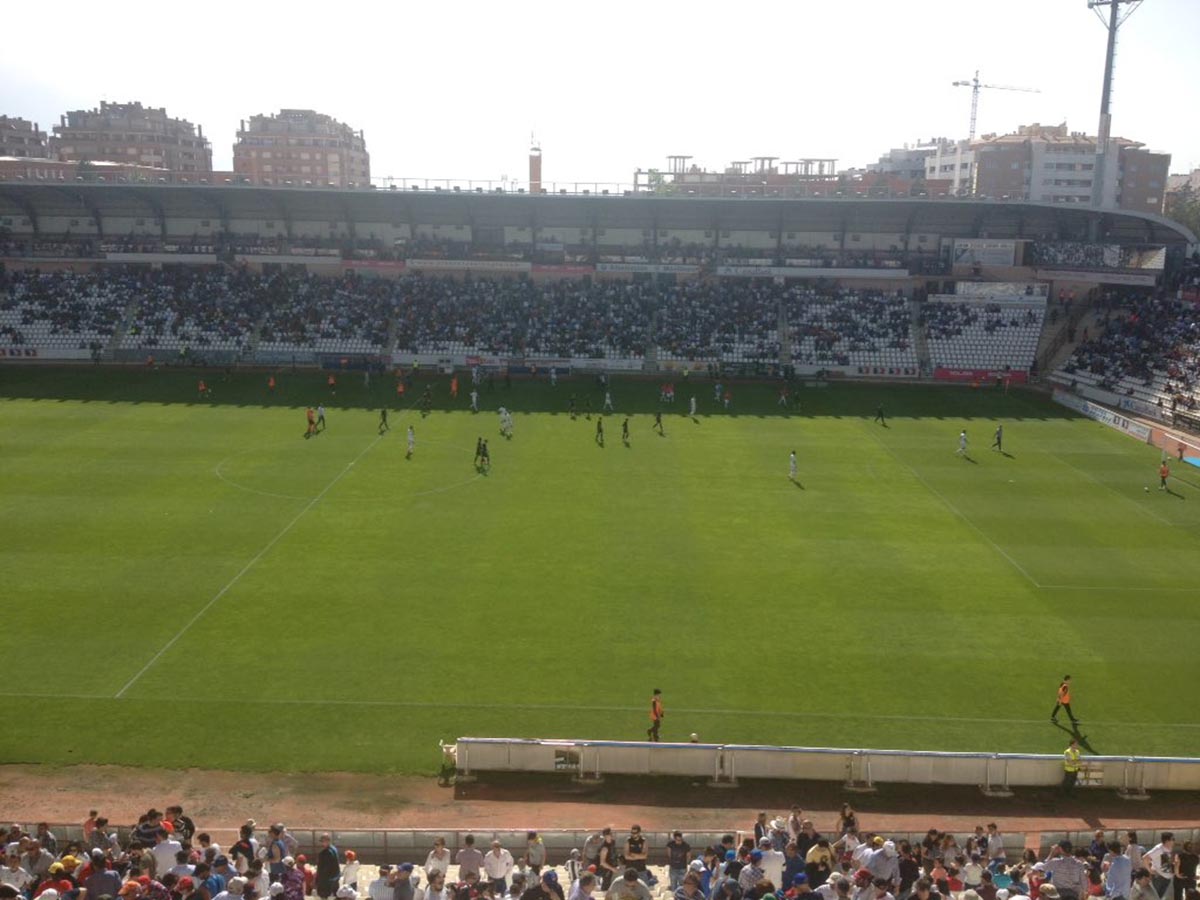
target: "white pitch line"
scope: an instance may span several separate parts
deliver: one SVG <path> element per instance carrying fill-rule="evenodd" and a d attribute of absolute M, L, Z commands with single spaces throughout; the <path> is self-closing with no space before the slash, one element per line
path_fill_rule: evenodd
<path fill-rule="evenodd" d="M 1093 483 L 1113 493 L 1142 513 L 1149 516 L 1162 523 L 1172 527 L 1179 527 L 1177 524 L 1136 502 L 1132 500 L 1113 487 L 1101 481 L 1090 473 L 1076 466 L 1057 454 L 1052 452 L 1048 454 L 1054 459 L 1086 478 Z"/>
<path fill-rule="evenodd" d="M 872 437 L 897 463 L 905 468 L 929 491 L 938 499 L 956 516 L 969 526 L 1036 588 L 1043 588 L 1040 583 L 1006 551 L 993 540 L 978 526 L 945 497 L 928 483 L 913 467 L 905 462 L 889 447 L 871 432 Z"/>
<path fill-rule="evenodd" d="M 1036 725 L 1045 723 L 1045 719 L 956 716 L 939 716 L 896 714 L 861 714 L 836 712 L 693 708 L 673 708 L 676 714 L 783 718 L 788 719 L 821 719 L 879 721 L 916 721 L 947 724 L 961 723 L 982 724 Z M 335 699 L 271 698 L 239 701 L 255 705 L 288 706 L 325 706 L 430 709 L 496 709 L 495 703 L 468 703 L 462 702 Z M 563 704 L 506 704 L 504 708 L 513 710 L 538 711 L 625 713 L 642 712 L 641 706 L 590 706 Z M 1088 719 L 1088 726 L 1106 726 L 1172 729 L 1200 729 L 1200 723 L 1110 721 Z M 125 699 L 92 694 L 70 694 L 15 692 L 0 692 L 0 698 L 107 700 Z M 230 704 L 229 699 L 195 698 L 188 702 Z M 140 698 L 136 701 L 171 698 Z"/>
<path fill-rule="evenodd" d="M 184 636 L 197 621 L 201 618 L 298 523 L 351 469 L 368 452 L 379 443 L 383 436 L 379 436 L 370 443 L 333 478 L 325 488 L 308 502 L 292 520 L 279 532 L 226 584 L 117 692 L 114 699 L 119 699 L 173 646 Z"/>

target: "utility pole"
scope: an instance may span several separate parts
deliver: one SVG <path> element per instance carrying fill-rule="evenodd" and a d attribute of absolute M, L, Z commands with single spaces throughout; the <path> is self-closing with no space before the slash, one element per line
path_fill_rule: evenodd
<path fill-rule="evenodd" d="M 1099 125 L 1097 130 L 1096 159 L 1093 180 L 1092 202 L 1095 207 L 1105 206 L 1105 191 L 1106 169 L 1111 131 L 1111 116 L 1110 107 L 1117 37 L 1120 27 L 1141 4 L 1143 0 L 1088 0 L 1088 5 L 1108 32 L 1107 48 L 1102 88 Z M 1099 7 L 1109 7 L 1107 21 Z M 1127 8 L 1122 15 L 1122 5 Z"/>

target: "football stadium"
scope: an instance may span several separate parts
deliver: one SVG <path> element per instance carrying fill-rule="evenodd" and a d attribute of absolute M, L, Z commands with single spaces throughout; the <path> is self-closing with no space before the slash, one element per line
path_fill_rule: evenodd
<path fill-rule="evenodd" d="M 1111 32 L 1099 137 L 1038 124 L 976 137 L 979 90 L 1036 91 L 970 81 L 971 138 L 896 149 L 867 170 L 837 169 L 836 159 L 757 157 L 711 171 L 680 155 L 629 182 L 550 182 L 535 138 L 521 181 L 372 177 L 363 133 L 310 109 L 243 119 L 228 172 L 217 169 L 201 129 L 134 101 L 65 113 L 49 137 L 36 123 L 0 115 L 0 657 L 8 667 L 0 748 L 1 900 L 591 900 L 1197 900 L 1200 835 L 1200 660 L 1200 246 L 1193 228 L 1200 169 L 1167 200 L 1168 155 L 1107 132 L 1115 34 L 1134 0 L 1095 2 Z"/>

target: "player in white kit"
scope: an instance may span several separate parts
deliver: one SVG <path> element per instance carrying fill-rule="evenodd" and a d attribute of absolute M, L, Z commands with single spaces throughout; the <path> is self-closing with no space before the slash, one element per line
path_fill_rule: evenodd
<path fill-rule="evenodd" d="M 412 458 L 415 448 L 415 432 L 413 426 L 409 425 L 407 429 L 407 451 L 406 458 Z"/>
<path fill-rule="evenodd" d="M 789 479 L 795 481 L 797 476 L 798 470 L 797 456 L 794 450 L 790 453 L 789 462 Z"/>

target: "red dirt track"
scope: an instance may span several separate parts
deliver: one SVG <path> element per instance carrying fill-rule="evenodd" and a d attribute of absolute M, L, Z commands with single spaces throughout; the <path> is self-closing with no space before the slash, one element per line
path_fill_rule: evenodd
<path fill-rule="evenodd" d="M 435 779 L 347 773 L 267 774 L 196 770 L 161 770 L 100 766 L 55 767 L 12 765 L 0 767 L 0 821 L 78 823 L 94 808 L 117 824 L 133 823 L 148 807 L 179 803 L 202 829 L 225 835 L 249 817 L 264 821 L 283 821 L 296 828 L 464 830 L 575 829 L 610 824 L 620 828 L 637 821 L 649 832 L 679 828 L 685 831 L 750 830 L 757 811 L 782 812 L 797 803 L 823 832 L 832 828 L 842 801 L 856 807 L 861 828 L 883 832 L 921 832 L 930 827 L 969 832 L 975 825 L 996 820 L 1003 832 L 1035 834 L 1045 831 L 1077 831 L 1100 828 L 1165 826 L 1190 829 L 1200 822 L 1200 797 L 1195 794 L 1159 794 L 1146 803 L 1120 800 L 1112 790 L 1081 790 L 1069 801 L 1053 791 L 1023 791 L 1008 799 L 986 798 L 975 788 L 886 786 L 874 794 L 852 794 L 836 784 L 808 782 L 746 782 L 735 789 L 715 789 L 683 779 L 610 778 L 602 785 L 577 786 L 564 777 L 491 776 L 487 781 L 441 788 Z"/>

